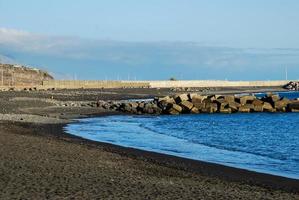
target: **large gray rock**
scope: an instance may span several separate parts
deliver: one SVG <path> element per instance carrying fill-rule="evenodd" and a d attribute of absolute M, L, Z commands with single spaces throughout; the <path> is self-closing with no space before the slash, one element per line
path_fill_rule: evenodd
<path fill-rule="evenodd" d="M 279 95 L 277 95 L 269 93 L 270 94 L 268 94 L 264 97 L 261 99 L 263 101 L 269 103 L 273 106 L 274 106 L 275 102 L 279 101 L 280 99 Z"/>
<path fill-rule="evenodd" d="M 198 96 L 195 96 L 192 98 L 192 102 L 194 106 L 195 107 L 200 111 L 205 108 L 206 103 L 211 103 L 210 99 L 207 99 L 207 96 L 202 96 L 196 95 Z"/>
<path fill-rule="evenodd" d="M 139 103 L 137 102 L 130 102 L 129 105 L 133 108 L 137 108 L 139 105 Z"/>
<path fill-rule="evenodd" d="M 287 99 L 284 99 L 274 102 L 274 107 L 277 111 L 282 112 L 286 112 L 288 105 L 290 102 L 291 101 Z"/>
<path fill-rule="evenodd" d="M 175 103 L 175 102 L 174 98 L 167 96 L 166 96 L 162 98 L 158 98 L 157 101 L 159 103 L 163 101 L 164 102 L 171 103 Z"/>
<path fill-rule="evenodd" d="M 254 106 L 253 109 L 254 112 L 263 112 L 264 110 L 263 109 L 263 105 L 252 105 Z"/>
<path fill-rule="evenodd" d="M 198 95 L 197 93 L 189 93 L 188 96 L 189 100 L 193 101 L 192 100 L 195 96 L 199 96 Z"/>
<path fill-rule="evenodd" d="M 158 107 L 162 109 L 162 111 L 168 111 L 172 106 L 172 104 L 176 104 L 172 102 L 171 104 L 169 101 L 165 100 L 161 100 L 161 101 L 157 103 Z"/>
<path fill-rule="evenodd" d="M 275 102 L 280 100 L 280 96 L 276 94 L 267 94 L 267 98 L 271 101 L 269 102 Z"/>
<path fill-rule="evenodd" d="M 180 112 L 173 108 L 171 108 L 168 110 L 168 114 L 172 115 L 176 115 L 180 114 Z"/>
<path fill-rule="evenodd" d="M 248 96 L 244 96 L 240 97 L 240 104 L 243 105 L 250 103 L 256 99 L 256 97 L 255 96 L 247 95 Z"/>
<path fill-rule="evenodd" d="M 153 104 L 149 103 L 145 103 L 142 110 L 143 113 L 152 114 L 154 113 L 153 106 Z"/>
<path fill-rule="evenodd" d="M 265 103 L 264 102 L 258 99 L 256 99 L 252 101 L 252 104 L 255 106 L 261 106 Z"/>
<path fill-rule="evenodd" d="M 290 111 L 293 109 L 294 110 L 299 110 L 299 101 L 295 101 L 293 102 L 288 104 L 288 106 L 287 106 Z"/>
<path fill-rule="evenodd" d="M 176 104 L 172 104 L 172 107 L 171 108 L 179 112 L 180 114 L 183 110 L 184 109 L 180 106 Z"/>
<path fill-rule="evenodd" d="M 188 94 L 179 94 L 181 95 L 176 95 L 174 98 L 176 103 L 179 104 L 184 101 L 188 101 L 189 99 L 189 98 Z"/>
<path fill-rule="evenodd" d="M 232 113 L 232 109 L 230 108 L 220 108 L 219 111 L 220 113 L 224 113 L 227 114 Z"/>
<path fill-rule="evenodd" d="M 225 101 L 226 101 L 230 103 L 231 102 L 235 102 L 235 96 L 233 95 L 227 95 L 225 96 L 224 97 Z"/>
<path fill-rule="evenodd" d="M 187 113 L 191 111 L 191 110 L 194 106 L 191 102 L 187 101 L 182 101 L 179 105 L 183 108 L 183 112 Z"/>
<path fill-rule="evenodd" d="M 238 103 L 234 101 L 228 103 L 228 107 L 232 109 L 230 110 L 233 112 L 237 112 L 239 108 L 241 105 Z"/>
<path fill-rule="evenodd" d="M 124 112 L 131 112 L 132 110 L 132 108 L 130 104 L 126 103 L 122 103 L 120 107 L 120 110 Z"/>
<path fill-rule="evenodd" d="M 206 96 L 195 95 L 193 96 L 192 97 L 191 102 L 194 104 L 201 103 L 208 97 Z"/>
<path fill-rule="evenodd" d="M 268 112 L 275 112 L 276 111 L 269 102 L 264 102 L 263 107 L 263 111 Z"/>
<path fill-rule="evenodd" d="M 207 102 L 206 104 L 205 102 L 205 106 L 201 111 L 204 113 L 216 113 L 218 111 L 218 107 L 216 103 L 211 103 Z"/>
<path fill-rule="evenodd" d="M 190 113 L 195 114 L 201 113 L 200 112 L 200 110 L 195 107 L 193 107 L 190 112 Z"/>
<path fill-rule="evenodd" d="M 206 103 L 202 102 L 204 103 L 195 103 L 193 104 L 194 106 L 195 107 L 200 111 L 204 109 L 206 107 Z"/>
<path fill-rule="evenodd" d="M 264 102 L 258 99 L 255 99 L 252 103 L 253 107 L 253 111 L 256 112 L 263 112 L 263 108 Z"/>
<path fill-rule="evenodd" d="M 239 112 L 248 113 L 252 111 L 250 110 L 254 109 L 254 106 L 252 104 L 244 104 L 246 105 L 241 105 L 238 110 Z"/>

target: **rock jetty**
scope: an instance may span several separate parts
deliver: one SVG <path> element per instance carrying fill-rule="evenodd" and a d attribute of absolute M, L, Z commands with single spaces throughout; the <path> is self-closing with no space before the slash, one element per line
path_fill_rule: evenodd
<path fill-rule="evenodd" d="M 232 113 L 271 112 L 299 112 L 299 100 L 292 100 L 278 96 L 280 95 L 272 94 L 268 94 L 261 98 L 251 95 L 240 96 L 228 95 L 218 95 L 204 96 L 196 94 L 179 94 L 181 95 L 168 96 L 161 98 L 156 98 L 152 101 L 110 102 L 99 101 L 97 104 L 98 107 L 134 114 L 171 114 L 169 115 L 186 114 L 211 113 L 225 113 L 227 114 Z"/>
<path fill-rule="evenodd" d="M 288 84 L 284 86 L 284 88 L 292 91 L 299 91 L 299 82 L 289 82 Z"/>

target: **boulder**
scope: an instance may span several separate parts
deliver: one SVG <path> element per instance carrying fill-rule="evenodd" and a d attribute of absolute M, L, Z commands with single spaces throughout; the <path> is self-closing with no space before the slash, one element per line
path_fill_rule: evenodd
<path fill-rule="evenodd" d="M 218 96 L 219 98 L 219 95 L 215 96 L 217 95 L 211 95 L 206 98 L 211 102 L 215 101 L 217 98 Z"/>
<path fill-rule="evenodd" d="M 227 103 L 227 101 L 225 101 L 225 100 L 221 98 L 222 99 L 217 99 L 213 101 L 213 103 L 217 103 L 217 105 L 221 105 L 223 103 Z"/>
<path fill-rule="evenodd" d="M 159 108 L 160 108 L 164 111 L 170 110 L 169 109 L 173 106 L 171 105 L 176 103 L 171 103 L 166 100 L 161 100 L 163 101 L 158 102 L 158 104 L 157 104 Z"/>
<path fill-rule="evenodd" d="M 137 111 L 137 107 L 132 107 L 132 104 L 130 103 L 123 103 L 122 105 L 121 103 L 119 110 L 123 111 L 124 112 L 130 113 L 137 114 L 138 110 Z M 110 110 L 110 104 L 107 104 L 107 107 L 108 105 Z M 136 105 L 134 104 L 133 104 L 134 106 Z"/>
<path fill-rule="evenodd" d="M 183 112 L 187 113 L 191 111 L 191 110 L 194 106 L 191 102 L 187 101 L 182 101 L 179 105 L 183 108 Z"/>
<path fill-rule="evenodd" d="M 245 104 L 253 102 L 256 98 L 257 97 L 250 95 L 246 95 L 248 96 L 244 96 L 240 97 L 240 103 L 241 105 L 245 105 Z"/>
<path fill-rule="evenodd" d="M 132 108 L 130 104 L 126 103 L 122 103 L 120 107 L 120 110 L 124 112 L 130 112 L 128 113 L 132 112 Z"/>
<path fill-rule="evenodd" d="M 191 101 L 193 104 L 197 103 L 201 103 L 208 97 L 206 96 L 194 95 L 193 97 L 192 95 Z"/>
<path fill-rule="evenodd" d="M 193 107 L 190 112 L 193 114 L 197 114 L 201 112 L 195 107 Z"/>
<path fill-rule="evenodd" d="M 281 99 L 279 95 L 271 95 L 270 98 L 272 101 L 273 102 L 279 101 Z"/>
<path fill-rule="evenodd" d="M 212 100 L 211 98 L 207 97 L 207 98 L 202 101 L 202 102 L 206 104 L 209 103 L 213 103 L 214 100 L 216 100 L 216 99 Z"/>
<path fill-rule="evenodd" d="M 220 104 L 219 103 L 218 107 L 219 111 L 221 109 L 229 108 L 229 103 L 225 102 L 224 102 Z"/>
<path fill-rule="evenodd" d="M 255 112 L 263 112 L 263 106 L 264 102 L 258 99 L 256 99 L 252 101 L 253 109 L 251 109 Z"/>
<path fill-rule="evenodd" d="M 145 104 L 146 103 L 143 102 L 139 103 L 138 107 L 139 109 L 143 109 L 145 105 Z"/>
<path fill-rule="evenodd" d="M 216 99 L 224 99 L 224 96 L 222 95 L 214 95 Z"/>
<path fill-rule="evenodd" d="M 231 95 L 227 95 L 225 96 L 224 97 L 225 101 L 230 102 L 228 103 L 232 102 L 235 102 L 235 96 Z"/>
<path fill-rule="evenodd" d="M 252 105 L 254 106 L 253 109 L 254 112 L 263 112 L 263 105 Z"/>
<path fill-rule="evenodd" d="M 284 99 L 274 102 L 274 107 L 277 111 L 282 112 L 286 112 L 287 108 L 287 107 L 290 102 L 288 99 Z"/>
<path fill-rule="evenodd" d="M 139 106 L 138 102 L 130 102 L 129 105 L 133 108 L 137 108 Z"/>
<path fill-rule="evenodd" d="M 159 103 L 163 101 L 163 102 L 170 103 L 175 103 L 175 102 L 174 98 L 167 96 L 166 96 L 162 98 L 158 98 L 157 101 Z"/>
<path fill-rule="evenodd" d="M 234 101 L 228 103 L 228 107 L 232 109 L 230 110 L 233 112 L 237 112 L 239 108 L 241 105 L 238 103 Z"/>
<path fill-rule="evenodd" d="M 223 113 L 227 114 L 232 113 L 232 109 L 230 108 L 220 108 L 219 112 L 222 113 Z"/>
<path fill-rule="evenodd" d="M 252 104 L 255 106 L 262 106 L 264 102 L 258 99 L 256 99 L 252 101 Z"/>
<path fill-rule="evenodd" d="M 250 108 L 247 107 L 243 105 L 241 106 L 240 106 L 238 111 L 244 113 L 249 113 L 250 112 Z"/>
<path fill-rule="evenodd" d="M 217 99 L 212 102 L 217 104 L 217 109 L 220 110 L 222 108 L 224 108 L 229 105 L 228 104 L 224 99 Z"/>
<path fill-rule="evenodd" d="M 99 107 L 103 107 L 104 104 L 105 106 L 106 102 L 107 101 L 98 100 L 96 104 L 98 108 Z"/>
<path fill-rule="evenodd" d="M 200 96 L 196 93 L 190 93 L 188 94 L 189 100 L 191 100 L 196 96 Z"/>
<path fill-rule="evenodd" d="M 180 106 L 176 104 L 172 104 L 171 108 L 179 112 L 180 114 L 183 110 L 184 109 Z"/>
<path fill-rule="evenodd" d="M 298 92 L 299 88 L 299 82 L 290 82 L 284 86 L 285 89 L 292 90 L 297 90 Z"/>
<path fill-rule="evenodd" d="M 188 95 L 186 94 L 180 94 L 182 95 L 178 95 L 175 97 L 175 101 L 178 105 L 179 104 L 184 101 L 188 101 L 189 99 Z"/>
<path fill-rule="evenodd" d="M 214 99 L 221 99 L 225 96 L 221 95 L 212 95 L 216 98 Z"/>
<path fill-rule="evenodd" d="M 253 109 L 254 111 L 254 106 L 251 104 L 244 104 L 246 105 L 241 105 L 239 108 L 239 112 L 248 113 L 252 111 Z"/>
<path fill-rule="evenodd" d="M 264 102 L 263 107 L 263 111 L 268 112 L 275 112 L 275 110 L 269 102 Z"/>
<path fill-rule="evenodd" d="M 290 111 L 293 110 L 299 110 L 299 102 L 298 101 L 294 101 L 296 102 L 289 103 L 287 107 L 289 111 L 290 109 Z"/>
<path fill-rule="evenodd" d="M 168 114 L 173 115 L 177 115 L 181 113 L 179 112 L 173 108 L 171 108 L 168 110 Z"/>
<path fill-rule="evenodd" d="M 263 96 L 262 101 L 270 103 L 273 107 L 275 102 L 280 100 L 280 99 L 279 95 L 268 93 L 270 94 L 267 94 L 264 98 Z"/>
<path fill-rule="evenodd" d="M 201 111 L 205 113 L 214 113 L 218 111 L 218 107 L 216 103 L 206 103 L 205 106 Z"/>
<path fill-rule="evenodd" d="M 192 102 L 194 106 L 195 107 L 200 111 L 205 108 L 205 104 L 206 105 L 204 102 L 200 103 L 194 102 L 195 103 Z"/>
<path fill-rule="evenodd" d="M 154 114 L 161 114 L 162 113 L 162 109 L 160 108 L 155 104 L 153 104 L 152 108 L 154 112 Z"/>
<path fill-rule="evenodd" d="M 143 113 L 152 114 L 154 113 L 153 104 L 149 103 L 145 103 L 143 108 L 142 111 Z"/>

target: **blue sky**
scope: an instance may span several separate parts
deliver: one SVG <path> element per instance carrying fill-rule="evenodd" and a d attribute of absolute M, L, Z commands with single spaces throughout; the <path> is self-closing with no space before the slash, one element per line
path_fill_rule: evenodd
<path fill-rule="evenodd" d="M 172 76 L 180 76 L 184 79 L 281 79 L 281 74 L 286 66 L 292 71 L 293 79 L 299 77 L 299 36 L 299 0 L 293 0 L 200 0 L 150 0 L 146 1 L 134 0 L 53 0 L 49 1 L 31 0 L 22 1 L 18 0 L 0 0 L 0 50 L 0 54 L 25 64 L 40 65 L 56 74 L 66 74 L 71 69 L 79 75 L 87 67 L 92 70 L 100 69 L 111 76 L 115 76 L 114 71 L 118 71 L 124 76 L 131 74 L 138 69 L 141 79 L 162 79 Z M 89 76 L 87 74 L 78 78 L 87 79 L 105 78 L 103 73 L 96 73 Z M 150 74 L 150 68 L 159 70 L 161 75 L 157 74 Z M 259 70 L 261 74 L 250 74 L 251 70 Z M 225 68 L 226 73 L 219 72 L 219 68 Z M 195 75 L 203 72 L 208 75 Z M 60 55 L 53 54 L 58 51 Z M 147 74 L 142 74 L 143 69 Z M 89 62 L 88 66 L 83 65 Z M 172 75 L 170 69 L 174 71 Z M 272 69 L 271 73 L 266 74 Z"/>
<path fill-rule="evenodd" d="M 150 0 L 146 1 L 134 0 L 55 0 L 48 1 L 32 0 L 21 1 L 17 0 L 0 0 L 0 23 L 1 27 L 20 29 L 36 33 L 55 35 L 66 35 L 90 38 L 130 41 L 190 41 L 213 45 L 222 45 L 234 47 L 260 47 L 295 48 L 299 47 L 299 12 L 299 0 L 213 0 L 209 1 L 203 0 Z"/>

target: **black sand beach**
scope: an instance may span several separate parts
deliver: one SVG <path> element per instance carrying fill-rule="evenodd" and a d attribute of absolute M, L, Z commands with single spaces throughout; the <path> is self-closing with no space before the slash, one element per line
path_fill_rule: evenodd
<path fill-rule="evenodd" d="M 148 98 L 158 95 L 166 95 L 171 91 L 144 89 L 126 89 L 121 90 L 55 91 L 9 92 L 1 92 L 0 99 L 1 120 L 0 125 L 0 177 L 1 199 L 129 199 L 299 199 L 299 181 L 291 179 L 264 174 L 213 164 L 185 159 L 95 142 L 89 141 L 63 133 L 63 127 L 71 119 L 95 115 L 100 116 L 119 113 L 108 112 L 97 108 L 83 107 L 71 107 L 55 106 L 50 100 L 63 101 L 94 101 L 100 99 L 106 100 L 111 99 Z"/>

